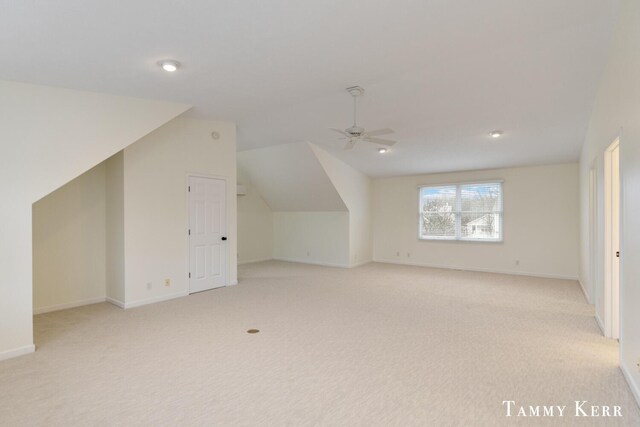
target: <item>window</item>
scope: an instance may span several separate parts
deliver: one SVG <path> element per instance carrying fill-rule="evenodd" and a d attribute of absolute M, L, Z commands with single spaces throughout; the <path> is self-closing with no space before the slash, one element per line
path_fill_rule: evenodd
<path fill-rule="evenodd" d="M 502 182 L 488 182 L 486 183 L 471 183 L 420 187 L 419 196 L 420 219 L 419 234 L 419 239 L 461 240 L 474 241 L 502 241 L 502 223 L 503 217 Z"/>

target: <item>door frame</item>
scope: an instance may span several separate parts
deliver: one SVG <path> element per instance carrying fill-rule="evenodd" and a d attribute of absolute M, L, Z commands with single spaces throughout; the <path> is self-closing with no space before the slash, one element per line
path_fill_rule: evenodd
<path fill-rule="evenodd" d="M 598 277 L 597 275 L 598 251 L 598 173 L 595 160 L 589 170 L 589 280 L 591 292 L 592 294 L 597 287 Z M 588 304 L 595 300 L 593 295 L 586 294 Z"/>
<path fill-rule="evenodd" d="M 607 337 L 616 339 L 620 337 L 620 286 L 622 279 L 620 274 L 622 261 L 621 256 L 618 261 L 619 263 L 617 285 L 614 278 L 615 274 L 614 266 L 616 253 L 622 246 L 622 222 L 621 218 L 622 206 L 622 186 L 621 179 L 622 173 L 620 135 L 606 148 L 604 155 L 604 252 L 604 261 L 603 265 L 604 275 L 604 332 Z M 612 152 L 618 149 L 618 177 L 614 177 L 613 157 Z M 619 192 L 617 210 L 614 204 L 613 193 L 616 178 Z M 614 247 L 614 221 L 617 221 L 618 229 L 618 248 Z"/>
<path fill-rule="evenodd" d="M 189 276 L 191 264 L 190 243 L 190 238 L 188 231 L 190 228 L 190 201 L 189 182 L 191 177 L 223 180 L 225 184 L 225 231 L 228 237 L 229 209 L 229 205 L 228 201 L 229 197 L 229 178 L 226 176 L 193 172 L 189 172 L 186 176 L 184 185 L 185 193 L 186 216 L 185 233 L 187 233 L 186 246 L 186 261 L 185 276 L 187 279 L 187 294 L 191 294 L 191 280 Z M 227 244 L 225 244 L 225 262 L 223 267 L 225 271 L 225 282 L 223 286 L 225 287 L 230 285 L 230 245 L 228 244 L 229 240 L 227 240 Z"/>

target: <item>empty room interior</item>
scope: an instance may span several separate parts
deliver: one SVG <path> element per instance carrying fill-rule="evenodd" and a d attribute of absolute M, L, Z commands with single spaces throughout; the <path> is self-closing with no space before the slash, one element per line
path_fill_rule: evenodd
<path fill-rule="evenodd" d="M 640 3 L 636 0 L 286 1 L 282 0 L 158 2 L 148 0 L 39 2 L 5 1 L 0 14 L 0 273 L 0 426 L 198 426 L 355 426 L 640 425 Z"/>

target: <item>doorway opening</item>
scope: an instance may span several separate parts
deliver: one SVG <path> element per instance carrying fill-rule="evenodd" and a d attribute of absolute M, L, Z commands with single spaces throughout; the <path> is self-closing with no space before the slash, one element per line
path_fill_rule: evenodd
<path fill-rule="evenodd" d="M 615 339 L 619 339 L 620 317 L 620 223 L 620 206 L 621 202 L 620 191 L 620 141 L 617 137 L 604 153 L 604 318 L 605 336 Z"/>

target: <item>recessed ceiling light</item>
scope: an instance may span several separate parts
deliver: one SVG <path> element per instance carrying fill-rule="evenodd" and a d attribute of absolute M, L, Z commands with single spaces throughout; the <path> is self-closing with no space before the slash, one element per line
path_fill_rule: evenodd
<path fill-rule="evenodd" d="M 490 132 L 489 131 L 489 135 L 493 138 L 500 138 L 498 137 L 502 136 L 503 132 L 499 130 L 495 130 Z"/>
<path fill-rule="evenodd" d="M 165 71 L 170 72 L 174 72 L 179 68 L 181 64 L 178 61 L 174 60 L 163 60 L 158 62 L 158 65 Z"/>
<path fill-rule="evenodd" d="M 383 154 L 388 152 L 388 149 L 386 148 L 379 148 L 378 151 L 378 153 Z"/>

